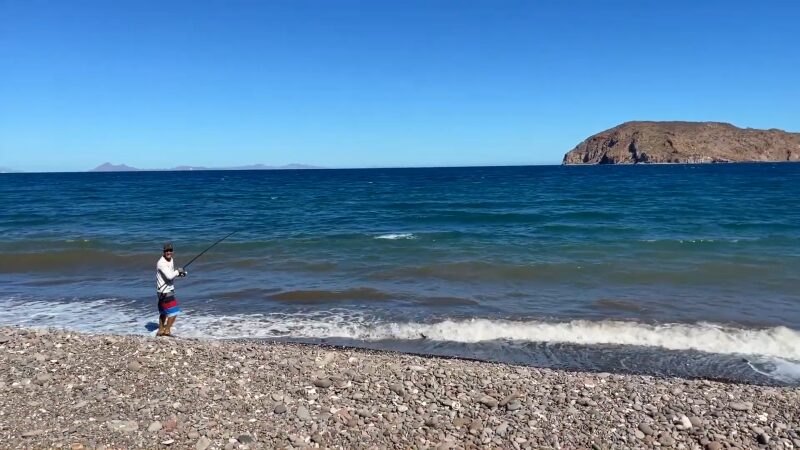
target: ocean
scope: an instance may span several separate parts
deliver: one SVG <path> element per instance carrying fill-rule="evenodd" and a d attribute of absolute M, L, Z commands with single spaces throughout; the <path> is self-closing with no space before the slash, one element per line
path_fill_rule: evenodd
<path fill-rule="evenodd" d="M 0 174 L 0 325 L 54 327 L 92 332 L 153 335 L 156 320 L 155 267 L 163 242 L 173 242 L 178 267 L 224 236 L 236 232 L 188 266 L 189 276 L 175 282 L 182 312 L 173 330 L 180 336 L 216 339 L 264 339 L 352 346 L 566 369 L 722 379 L 750 383 L 800 386 L 800 164 L 769 164 L 485 167 L 397 169 Z"/>

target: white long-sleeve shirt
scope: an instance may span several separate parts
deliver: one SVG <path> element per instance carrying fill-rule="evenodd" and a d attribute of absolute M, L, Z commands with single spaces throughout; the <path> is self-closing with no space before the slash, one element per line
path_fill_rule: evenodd
<path fill-rule="evenodd" d="M 157 285 L 157 292 L 161 294 L 169 293 L 174 291 L 174 279 L 180 274 L 174 267 L 174 259 L 167 261 L 162 255 L 157 264 L 157 275 L 156 279 Z"/>

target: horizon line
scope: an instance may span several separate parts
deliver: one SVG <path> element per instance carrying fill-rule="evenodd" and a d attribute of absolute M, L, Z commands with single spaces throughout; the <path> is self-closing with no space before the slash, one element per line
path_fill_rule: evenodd
<path fill-rule="evenodd" d="M 224 171 L 237 172 L 256 171 L 260 172 L 267 171 L 304 171 L 327 170 L 369 170 L 392 169 L 425 169 L 448 168 L 481 168 L 504 167 L 525 167 L 548 166 L 560 166 L 564 164 L 560 162 L 556 163 L 507 164 L 452 165 L 412 166 L 366 166 L 344 167 L 328 167 L 284 168 L 277 166 L 273 168 L 255 169 L 217 168 L 177 169 L 178 168 L 158 169 L 143 169 L 133 168 L 133 170 L 118 170 L 98 171 L 93 169 L 83 170 L 59 171 L 26 171 L 12 170 L 0 171 L 0 174 L 5 174 L 22 173 L 29 174 L 52 173 L 121 173 L 144 172 L 190 172 L 213 171 Z"/>

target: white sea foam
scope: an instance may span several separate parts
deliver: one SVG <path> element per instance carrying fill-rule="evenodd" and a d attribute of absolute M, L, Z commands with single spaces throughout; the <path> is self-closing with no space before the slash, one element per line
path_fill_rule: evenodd
<path fill-rule="evenodd" d="M 375 239 L 386 239 L 390 240 L 407 239 L 416 239 L 415 235 L 411 233 L 391 233 L 387 234 L 380 235 L 375 237 Z"/>
<path fill-rule="evenodd" d="M 602 344 L 658 347 L 673 350 L 696 350 L 710 353 L 747 355 L 755 370 L 782 380 L 800 380 L 800 332 L 781 326 L 762 329 L 734 328 L 711 323 L 654 325 L 622 321 L 595 321 L 575 320 L 567 322 L 518 321 L 481 319 L 463 320 L 446 320 L 435 323 L 392 323 L 380 322 L 357 312 L 339 310 L 297 314 L 262 314 L 206 315 L 187 309 L 176 325 L 176 332 L 182 336 L 204 338 L 344 338 L 366 341 L 419 339 L 423 334 L 428 340 L 468 343 L 499 340 L 563 343 L 590 345 Z M 135 302 L 110 299 L 78 302 L 18 302 L 13 299 L 2 299 L 0 303 L 0 324 L 36 327 L 52 327 L 124 334 L 146 334 L 145 325 L 155 320 L 154 314 Z M 99 313 L 104 320 L 96 320 Z"/>
<path fill-rule="evenodd" d="M 763 357 L 756 356 L 753 360 L 748 361 L 748 365 L 755 371 L 759 373 L 784 382 L 792 383 L 800 380 L 800 363 L 786 360 L 781 358 Z"/>

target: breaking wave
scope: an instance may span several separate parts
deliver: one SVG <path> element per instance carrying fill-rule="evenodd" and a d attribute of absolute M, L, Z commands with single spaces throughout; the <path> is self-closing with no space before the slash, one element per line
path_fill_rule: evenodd
<path fill-rule="evenodd" d="M 211 315 L 185 308 L 187 312 L 175 326 L 180 336 L 219 339 L 328 339 L 339 338 L 364 342 L 425 340 L 429 342 L 474 343 L 497 341 L 560 343 L 589 346 L 603 345 L 648 347 L 682 351 L 697 351 L 714 354 L 746 356 L 754 371 L 788 382 L 800 382 L 800 331 L 780 326 L 768 328 L 740 328 L 710 323 L 678 324 L 647 324 L 624 321 L 598 321 L 576 320 L 564 322 L 522 321 L 491 319 L 444 320 L 432 323 L 412 322 L 384 322 L 363 313 L 339 309 L 301 313 Z M 153 320 L 153 312 L 139 302 L 112 299 L 66 302 L 25 301 L 5 299 L 0 301 L 0 324 L 36 327 L 52 327 L 124 334 L 145 334 L 145 325 Z M 87 320 L 99 310 L 105 311 L 103 321 Z"/>

